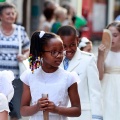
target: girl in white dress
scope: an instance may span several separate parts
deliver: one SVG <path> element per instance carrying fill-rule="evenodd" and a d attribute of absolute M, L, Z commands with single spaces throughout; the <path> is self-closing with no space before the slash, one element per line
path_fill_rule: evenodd
<path fill-rule="evenodd" d="M 106 49 L 104 45 L 102 43 L 99 47 L 98 56 L 98 61 L 97 61 L 99 72 L 102 87 L 103 97 L 103 105 L 104 109 L 103 114 L 104 114 L 103 119 L 106 120 L 120 120 L 120 87 L 120 22 L 111 22 L 106 28 L 110 30 L 112 34 L 112 38 L 111 49 L 108 53 L 108 54 L 105 60 L 104 59 L 105 49 Z"/>
<path fill-rule="evenodd" d="M 8 115 L 9 109 L 8 102 L 6 96 L 2 93 L 0 93 L 0 120 L 8 120 Z"/>
<path fill-rule="evenodd" d="M 77 81 L 78 79 L 76 74 L 68 72 L 59 67 L 59 66 L 62 61 L 64 53 L 62 40 L 56 35 L 52 33 L 41 31 L 42 32 L 37 31 L 32 35 L 31 39 L 30 54 L 29 62 L 30 60 L 30 66 L 31 70 L 28 70 L 23 73 L 20 77 L 24 84 L 24 88 L 22 97 L 21 108 L 21 112 L 22 116 L 31 116 L 29 120 L 43 120 L 43 111 L 48 112 L 49 114 L 49 120 L 68 120 L 67 116 L 68 117 L 75 117 L 80 116 L 81 113 L 80 100 L 78 93 L 77 86 Z M 42 98 L 42 94 L 46 94 L 47 93 L 48 94 L 48 98 Z M 72 107 L 67 107 L 67 105 L 70 98 L 71 106 Z"/>
<path fill-rule="evenodd" d="M 8 113 L 10 112 L 8 104 L 12 98 L 14 94 L 14 90 L 13 87 L 12 82 L 14 79 L 14 75 L 12 71 L 11 71 L 3 70 L 5 71 L 0 71 L 0 120 L 8 120 Z"/>

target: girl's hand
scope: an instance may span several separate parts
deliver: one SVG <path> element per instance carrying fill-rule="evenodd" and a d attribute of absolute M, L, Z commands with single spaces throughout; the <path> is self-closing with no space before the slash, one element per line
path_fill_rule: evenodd
<path fill-rule="evenodd" d="M 56 113 L 58 113 L 57 106 L 53 103 L 55 102 L 49 101 L 48 104 L 47 109 L 45 109 L 49 112 Z"/>
<path fill-rule="evenodd" d="M 38 111 L 44 111 L 48 109 L 48 105 L 49 103 L 48 98 L 43 98 L 39 99 L 37 103 L 38 109 Z"/>
<path fill-rule="evenodd" d="M 98 48 L 98 55 L 104 57 L 105 52 L 106 48 L 104 44 L 100 44 L 100 46 Z"/>

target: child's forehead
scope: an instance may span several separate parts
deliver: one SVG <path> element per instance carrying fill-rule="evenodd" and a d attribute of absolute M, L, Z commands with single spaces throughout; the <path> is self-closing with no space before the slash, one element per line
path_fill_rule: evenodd
<path fill-rule="evenodd" d="M 63 43 L 64 42 L 60 39 L 62 38 L 57 37 L 59 38 L 51 38 L 47 43 L 47 45 L 55 44 L 59 43 Z"/>

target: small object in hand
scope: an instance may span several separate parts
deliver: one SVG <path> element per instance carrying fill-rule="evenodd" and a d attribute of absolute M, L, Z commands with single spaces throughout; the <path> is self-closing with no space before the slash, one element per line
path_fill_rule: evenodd
<path fill-rule="evenodd" d="M 44 120 L 49 120 L 49 115 L 48 111 L 43 110 L 45 111 L 43 111 L 43 116 Z M 42 94 L 42 98 L 48 98 L 48 94 Z"/>
<path fill-rule="evenodd" d="M 105 53 L 104 59 L 105 59 L 108 53 L 111 48 L 112 35 L 110 31 L 111 30 L 105 29 L 103 31 L 102 40 L 102 44 L 105 45 L 106 48 Z"/>
<path fill-rule="evenodd" d="M 48 94 L 42 94 L 42 98 L 48 98 Z"/>

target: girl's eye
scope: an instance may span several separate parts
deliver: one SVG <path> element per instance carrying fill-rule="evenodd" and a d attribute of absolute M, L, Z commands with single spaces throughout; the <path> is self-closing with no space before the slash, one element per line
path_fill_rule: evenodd
<path fill-rule="evenodd" d="M 117 35 L 113 35 L 113 37 L 117 37 Z"/>

